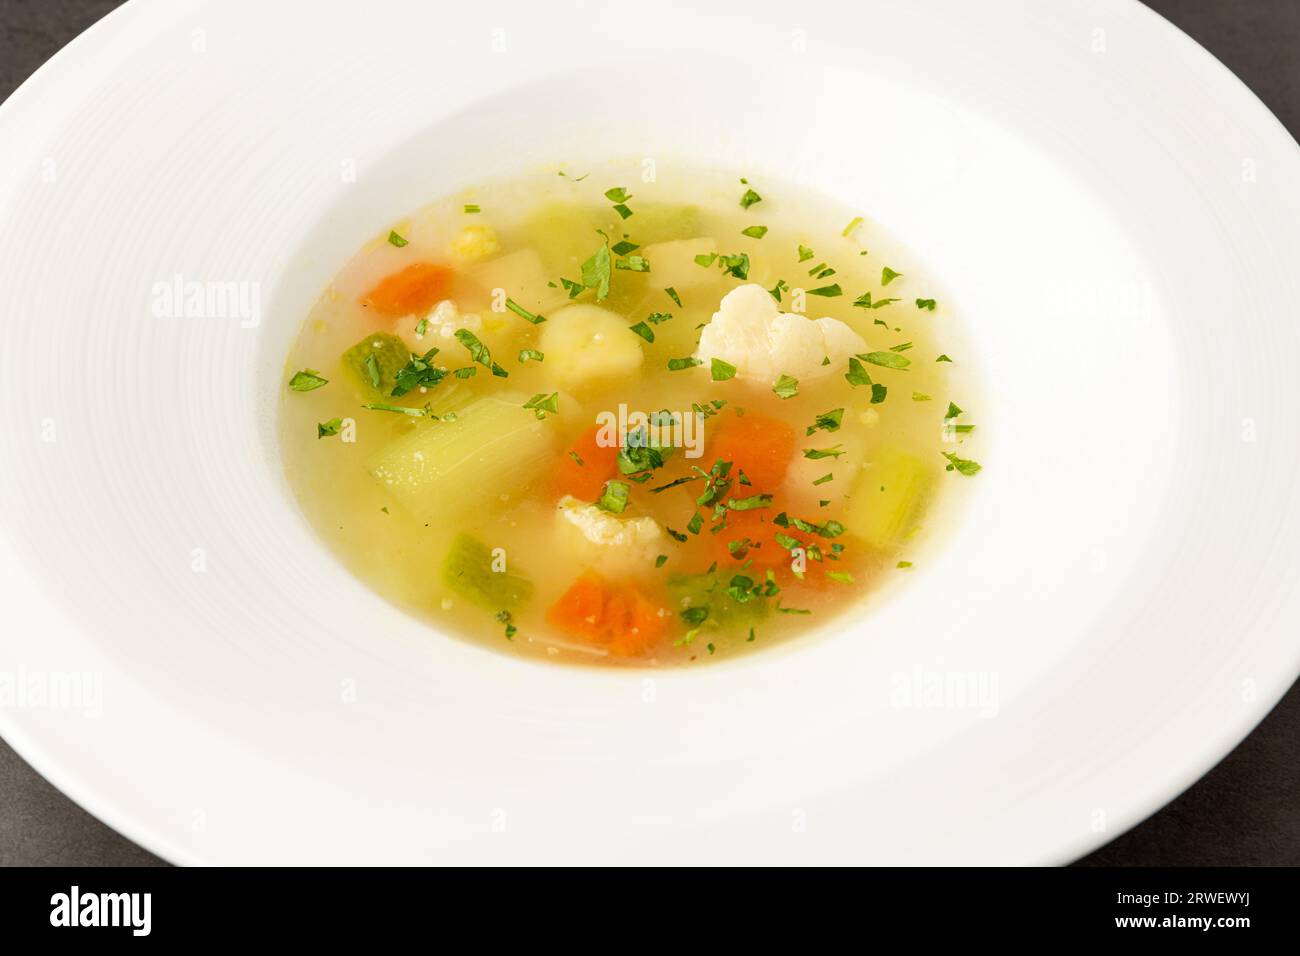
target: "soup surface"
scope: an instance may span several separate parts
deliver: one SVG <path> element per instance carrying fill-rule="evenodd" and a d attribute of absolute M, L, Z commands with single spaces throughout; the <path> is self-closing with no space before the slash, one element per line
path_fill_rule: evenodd
<path fill-rule="evenodd" d="M 286 472 L 306 515 L 341 560 L 382 595 L 438 627 L 513 653 L 578 663 L 659 666 L 732 658 L 863 610 L 871 594 L 917 571 L 923 544 L 949 519 L 946 504 L 980 470 L 970 451 L 978 437 L 950 310 L 922 268 L 867 219 L 800 190 L 716 173 L 625 164 L 589 171 L 553 170 L 473 189 L 431 204 L 368 243 L 336 277 L 308 316 L 287 358 L 280 424 Z"/>

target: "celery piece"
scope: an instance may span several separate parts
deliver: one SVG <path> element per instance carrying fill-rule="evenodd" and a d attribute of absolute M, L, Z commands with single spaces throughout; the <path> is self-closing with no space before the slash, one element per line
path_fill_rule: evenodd
<path fill-rule="evenodd" d="M 527 395 L 505 395 L 480 398 L 457 410 L 455 421 L 436 421 L 388 444 L 367 462 L 367 469 L 402 505 L 422 520 L 450 520 L 458 515 L 471 515 L 474 510 L 490 502 L 499 504 L 502 496 L 516 497 L 531 478 L 546 472 L 545 464 L 553 453 L 554 428 L 548 421 L 539 421 L 525 405 Z"/>
<path fill-rule="evenodd" d="M 410 352 L 407 345 L 399 336 L 386 332 L 374 332 L 344 352 L 341 358 L 342 366 L 357 387 L 368 396 L 388 396 L 393 389 L 397 373 L 410 360 Z M 369 359 L 373 355 L 375 360 L 374 367 L 378 374 L 379 384 L 377 388 L 373 383 Z"/>
<path fill-rule="evenodd" d="M 556 201 L 542 205 L 526 217 L 521 226 L 520 244 L 540 251 L 547 272 L 581 282 L 580 265 L 604 242 L 597 230 L 602 230 L 615 242 L 619 237 L 619 218 L 610 207 L 601 207 L 594 204 Z"/>
<path fill-rule="evenodd" d="M 633 241 L 643 246 L 675 240 L 693 239 L 702 236 L 703 229 L 699 206 L 694 205 L 658 202 L 639 203 L 635 197 L 628 202 L 635 214 L 623 223 L 622 232 L 628 232 Z"/>
<path fill-rule="evenodd" d="M 533 586 L 527 579 L 510 573 L 493 569 L 494 556 L 491 547 L 469 534 L 462 532 L 456 536 L 441 565 L 441 582 L 455 593 L 478 606 L 491 611 L 515 610 L 528 601 L 532 594 Z"/>
<path fill-rule="evenodd" d="M 757 587 L 763 584 L 763 574 L 747 570 L 731 573 L 720 571 L 698 574 L 674 574 L 667 579 L 667 587 L 677 606 L 685 608 L 707 607 L 710 611 L 702 626 L 716 628 L 744 625 L 766 618 L 768 614 L 768 599 L 751 595 L 747 601 L 740 602 L 728 593 L 728 587 L 733 577 L 739 574 L 751 578 Z"/>
<path fill-rule="evenodd" d="M 915 455 L 894 448 L 874 456 L 871 466 L 863 470 L 850 499 L 843 523 L 849 531 L 872 547 L 883 550 L 894 547 L 911 531 L 924 506 L 936 472 Z"/>

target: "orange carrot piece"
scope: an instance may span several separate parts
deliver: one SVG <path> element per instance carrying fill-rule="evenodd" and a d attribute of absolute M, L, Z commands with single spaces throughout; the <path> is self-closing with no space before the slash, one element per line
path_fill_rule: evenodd
<path fill-rule="evenodd" d="M 553 487 L 556 496 L 570 495 L 585 501 L 594 501 L 599 498 L 606 482 L 618 474 L 617 462 L 618 446 L 601 446 L 596 439 L 602 427 L 594 426 L 577 437 L 567 453 L 560 458 L 554 472 Z M 573 458 L 575 454 L 581 459 L 581 465 Z"/>
<path fill-rule="evenodd" d="M 733 414 L 720 423 L 707 446 L 706 459 L 711 463 L 720 458 L 734 463 L 729 475 L 733 481 L 732 494 L 740 498 L 761 492 L 774 493 L 784 480 L 795 449 L 795 429 L 786 422 L 750 411 L 742 416 Z M 738 483 L 741 470 L 752 484 L 748 486 Z"/>
<path fill-rule="evenodd" d="M 766 509 L 728 512 L 726 527 L 713 536 L 714 556 L 720 567 L 727 567 L 732 564 L 739 565 L 752 559 L 754 568 L 761 570 L 787 568 L 790 562 L 790 553 L 775 541 L 775 533 L 788 533 L 789 529 L 777 527 L 772 521 L 780 510 L 774 506 Z M 728 546 L 730 542 L 742 540 L 749 537 L 751 544 L 746 552 L 734 555 Z"/>
<path fill-rule="evenodd" d="M 361 301 L 380 314 L 389 317 L 399 317 L 427 312 L 439 301 L 446 297 L 454 274 L 450 268 L 426 262 L 413 264 L 381 280 Z"/>
<path fill-rule="evenodd" d="M 583 573 L 547 612 L 547 621 L 559 629 L 595 644 L 603 645 L 613 655 L 622 657 L 641 656 L 647 653 L 663 633 L 667 623 L 667 615 L 661 615 L 659 607 L 633 586 L 610 583 L 594 572 Z"/>

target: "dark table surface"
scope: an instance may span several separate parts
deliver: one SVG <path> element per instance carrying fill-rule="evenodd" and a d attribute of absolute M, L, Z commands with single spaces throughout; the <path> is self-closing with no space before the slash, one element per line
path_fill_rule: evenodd
<path fill-rule="evenodd" d="M 1200 781 L 1152 817 L 1079 862 L 1086 865 L 1300 865 L 1300 688 L 1298 684 L 1242 744 Z M 1300 138 L 1300 0 L 1147 0 L 1150 5 L 1212 52 L 1254 90 L 1294 135 Z M 148 865 L 162 862 L 79 809 L 0 741 L 0 865 Z M 0 96 L 6 97 L 44 61 L 86 27 L 118 5 L 117 0 L 0 0 Z"/>

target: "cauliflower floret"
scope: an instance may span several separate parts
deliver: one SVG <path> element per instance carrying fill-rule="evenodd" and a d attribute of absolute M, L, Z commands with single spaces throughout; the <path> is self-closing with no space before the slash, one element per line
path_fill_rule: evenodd
<path fill-rule="evenodd" d="M 423 335 L 416 334 L 417 340 L 429 337 L 439 340 L 451 340 L 456 330 L 463 328 L 478 335 L 484 330 L 481 318 L 476 314 L 462 314 L 453 300 L 442 300 L 425 317 L 427 325 Z"/>
<path fill-rule="evenodd" d="M 452 250 L 461 259 L 471 261 L 482 259 L 495 254 L 500 250 L 499 239 L 494 229 L 485 225 L 472 225 L 464 227 L 452 243 Z"/>
<path fill-rule="evenodd" d="M 695 357 L 705 362 L 717 358 L 735 366 L 739 376 L 772 383 L 783 373 L 798 378 L 811 378 L 841 369 L 849 356 L 867 350 L 866 342 L 845 323 L 831 318 L 809 319 L 801 315 L 782 312 L 773 298 L 762 286 L 750 283 L 737 287 L 723 298 L 710 323 L 702 331 Z"/>
<path fill-rule="evenodd" d="M 621 518 L 566 494 L 558 503 L 556 513 L 560 536 L 572 553 L 596 567 L 622 569 L 646 568 L 663 536 L 662 528 L 651 517 Z"/>

